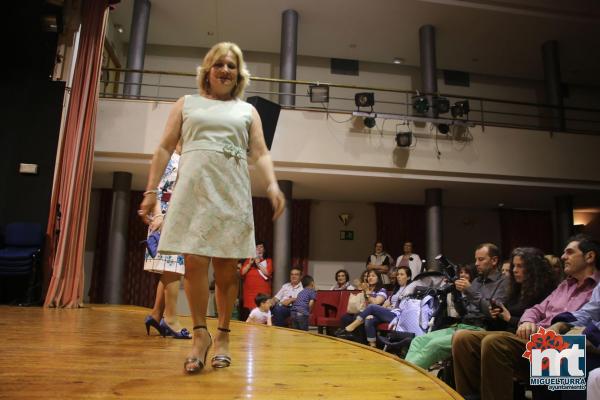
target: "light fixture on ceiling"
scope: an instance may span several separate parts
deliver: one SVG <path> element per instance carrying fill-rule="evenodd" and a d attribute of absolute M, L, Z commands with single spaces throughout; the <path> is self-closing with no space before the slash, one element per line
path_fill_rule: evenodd
<path fill-rule="evenodd" d="M 392 62 L 394 63 L 392 64 L 396 64 L 399 65 L 404 63 L 406 61 L 402 58 L 398 57 L 394 57 Z"/>
<path fill-rule="evenodd" d="M 376 126 L 376 119 L 372 117 L 365 117 L 363 121 L 364 125 L 368 128 L 372 128 Z"/>
<path fill-rule="evenodd" d="M 370 107 L 370 112 L 373 113 L 373 107 L 375 103 L 374 96 L 374 92 L 364 92 L 360 93 L 355 93 L 355 103 L 357 107 L 359 113 L 361 107 Z M 369 116 L 364 118 L 363 122 L 366 127 L 371 128 L 376 127 L 376 121 L 374 117 Z"/>
<path fill-rule="evenodd" d="M 114 24 L 114 27 L 117 32 L 121 34 L 124 33 L 124 29 L 122 25 L 118 24 Z"/>
<path fill-rule="evenodd" d="M 315 85 L 310 85 L 309 89 L 310 103 L 329 103 L 329 85 L 323 85 L 317 84 Z"/>
<path fill-rule="evenodd" d="M 414 97 L 413 98 L 413 108 L 416 113 L 421 114 L 426 114 L 429 109 L 429 104 L 426 96 L 418 95 Z"/>
<path fill-rule="evenodd" d="M 440 114 L 448 113 L 450 109 L 450 103 L 448 99 L 443 97 L 439 97 L 437 96 L 433 98 L 433 108 Z"/>
<path fill-rule="evenodd" d="M 396 132 L 395 141 L 397 146 L 405 148 L 412 146 L 412 131 L 410 130 L 410 126 L 408 122 L 400 124 L 396 124 Z M 406 131 L 402 131 L 398 130 L 404 125 L 408 130 Z"/>
<path fill-rule="evenodd" d="M 447 124 L 443 123 L 439 123 L 437 126 L 437 128 L 438 132 L 445 135 L 449 133 L 450 129 L 450 126 Z"/>
<path fill-rule="evenodd" d="M 356 93 L 355 96 L 355 102 L 356 106 L 360 109 L 360 107 L 369 107 L 373 108 L 374 104 L 374 93 L 372 92 L 365 92 L 361 93 Z"/>
<path fill-rule="evenodd" d="M 467 100 L 462 100 L 464 101 L 459 101 L 457 102 L 450 108 L 451 114 L 453 118 L 462 117 L 466 115 L 468 118 L 468 116 L 470 109 L 469 101 Z"/>

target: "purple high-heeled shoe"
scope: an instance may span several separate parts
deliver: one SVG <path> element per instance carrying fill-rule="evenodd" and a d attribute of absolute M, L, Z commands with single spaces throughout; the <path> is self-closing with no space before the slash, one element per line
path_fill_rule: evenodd
<path fill-rule="evenodd" d="M 158 332 L 159 334 L 164 336 L 162 330 L 162 329 L 158 321 L 157 321 L 150 315 L 148 315 L 145 319 L 145 323 L 147 334 L 148 335 L 149 335 L 150 327 L 154 327 Z"/>
<path fill-rule="evenodd" d="M 162 331 L 162 335 L 163 337 L 170 336 L 174 337 L 176 339 L 192 339 L 192 337 L 189 331 L 185 328 L 183 328 L 179 331 L 178 332 L 169 327 L 163 317 L 160 322 L 160 327 Z"/>

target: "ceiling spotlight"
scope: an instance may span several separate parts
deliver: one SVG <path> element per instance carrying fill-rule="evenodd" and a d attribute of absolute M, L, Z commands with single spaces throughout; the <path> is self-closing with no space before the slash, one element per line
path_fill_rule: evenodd
<path fill-rule="evenodd" d="M 433 98 L 433 108 L 436 109 L 439 114 L 443 114 L 448 112 L 450 109 L 450 103 L 448 99 L 443 97 L 437 97 L 437 96 Z"/>
<path fill-rule="evenodd" d="M 122 25 L 118 24 L 114 24 L 114 27 L 118 33 L 122 34 L 124 31 L 124 29 Z"/>
<path fill-rule="evenodd" d="M 394 63 L 392 64 L 395 64 L 399 65 L 404 63 L 404 59 L 399 57 L 394 57 L 392 62 Z"/>
<path fill-rule="evenodd" d="M 426 96 L 417 96 L 413 97 L 413 108 L 416 112 L 420 114 L 424 114 L 429 110 L 429 106 L 428 101 Z"/>
<path fill-rule="evenodd" d="M 447 124 L 441 123 L 437 125 L 438 132 L 445 135 L 449 133 L 450 129 L 449 125 Z"/>
<path fill-rule="evenodd" d="M 310 85 L 309 89 L 310 103 L 329 103 L 329 86 L 325 85 L 321 85 L 317 84 L 318 85 Z"/>
<path fill-rule="evenodd" d="M 462 101 L 457 102 L 451 107 L 450 111 L 453 118 L 461 117 L 468 114 L 470 110 L 469 100 L 464 100 Z"/>
<path fill-rule="evenodd" d="M 371 107 L 371 109 L 374 105 L 374 93 L 370 92 L 366 92 L 362 93 L 356 93 L 355 96 L 355 103 L 357 107 Z"/>
<path fill-rule="evenodd" d="M 396 132 L 395 140 L 398 147 L 410 147 L 412 143 L 412 132 L 398 132 L 397 134 Z"/>
<path fill-rule="evenodd" d="M 376 126 L 376 122 L 375 118 L 371 117 L 366 117 L 363 122 L 366 127 L 371 128 L 375 127 Z"/>

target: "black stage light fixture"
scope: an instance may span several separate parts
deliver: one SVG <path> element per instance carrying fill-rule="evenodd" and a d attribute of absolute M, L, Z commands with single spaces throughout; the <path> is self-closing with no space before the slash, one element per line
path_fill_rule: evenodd
<path fill-rule="evenodd" d="M 329 103 L 329 86 L 325 85 L 310 85 L 309 88 L 310 103 Z"/>
<path fill-rule="evenodd" d="M 410 147 L 412 143 L 412 132 L 397 132 L 396 135 L 395 140 L 398 147 Z"/>
<path fill-rule="evenodd" d="M 366 117 L 363 122 L 366 127 L 371 128 L 375 127 L 376 126 L 376 122 L 375 118 L 371 117 Z"/>
<path fill-rule="evenodd" d="M 425 114 L 429 109 L 429 104 L 426 96 L 416 96 L 414 97 L 413 98 L 413 108 L 417 113 L 421 114 Z"/>
<path fill-rule="evenodd" d="M 464 100 L 462 101 L 456 102 L 451 108 L 451 113 L 453 118 L 461 117 L 468 114 L 470 110 L 469 100 Z"/>
<path fill-rule="evenodd" d="M 439 114 L 443 114 L 448 112 L 450 109 L 450 103 L 448 99 L 443 97 L 434 97 L 433 100 L 433 108 L 436 109 Z"/>
<path fill-rule="evenodd" d="M 448 124 L 441 123 L 437 125 L 437 128 L 440 133 L 445 135 L 446 133 L 447 135 L 450 129 L 450 128 Z"/>
<path fill-rule="evenodd" d="M 361 93 L 356 93 L 355 96 L 355 103 L 357 107 L 373 107 L 375 102 L 374 99 L 374 93 L 370 92 L 365 92 Z"/>

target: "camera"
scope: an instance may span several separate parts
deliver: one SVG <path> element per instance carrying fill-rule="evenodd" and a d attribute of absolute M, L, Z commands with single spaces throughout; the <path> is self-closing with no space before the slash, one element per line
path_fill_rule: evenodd
<path fill-rule="evenodd" d="M 459 279 L 458 274 L 458 267 L 453 263 L 445 256 L 442 254 L 438 254 L 435 258 L 439 265 L 441 270 L 449 281 L 452 283 Z"/>

